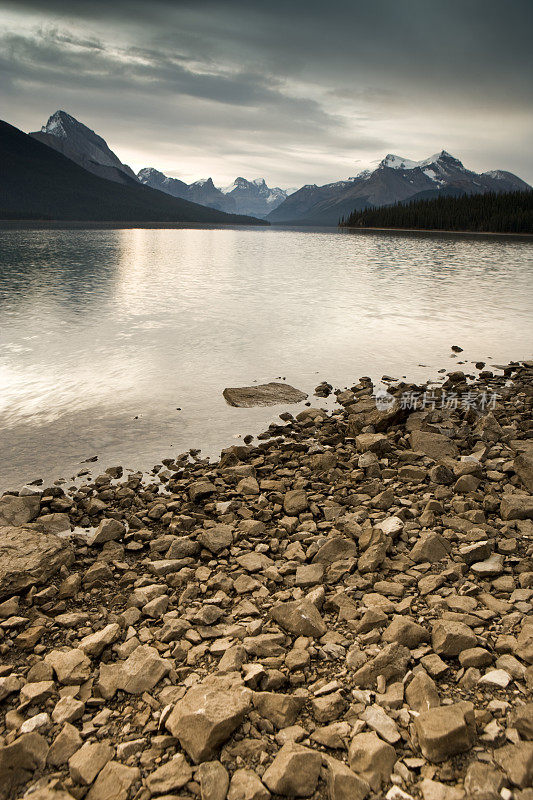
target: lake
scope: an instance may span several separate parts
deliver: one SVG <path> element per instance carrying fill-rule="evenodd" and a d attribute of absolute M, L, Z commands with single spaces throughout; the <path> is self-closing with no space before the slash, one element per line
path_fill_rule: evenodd
<path fill-rule="evenodd" d="M 435 234 L 282 229 L 28 229 L 6 226 L 0 232 L 0 490 L 15 489 L 35 478 L 72 480 L 86 459 L 98 454 L 98 464 L 88 464 L 95 474 L 112 465 L 146 469 L 193 446 L 212 456 L 244 434 L 261 432 L 284 408 L 237 409 L 228 406 L 221 395 L 224 388 L 283 378 L 309 394 L 324 378 L 338 387 L 350 386 L 363 374 L 378 380 L 385 374 L 417 380 L 435 376 L 439 367 L 473 369 L 473 362 L 498 363 L 532 357 L 533 325 L 532 303 L 533 249 L 528 239 Z M 452 359 L 450 347 L 456 343 L 465 351 Z M 324 406 L 324 401 L 310 396 L 313 405 Z"/>

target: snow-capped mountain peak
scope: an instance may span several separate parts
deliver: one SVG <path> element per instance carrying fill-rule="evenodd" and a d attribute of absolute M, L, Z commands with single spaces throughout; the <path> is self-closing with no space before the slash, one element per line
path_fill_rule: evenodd
<path fill-rule="evenodd" d="M 120 161 L 116 154 L 109 148 L 105 140 L 91 129 L 64 111 L 59 109 L 50 117 L 45 125 L 37 132 L 29 133 L 32 137 L 57 150 L 89 171 L 102 177 L 122 183 L 137 183 L 137 178 L 131 169 Z"/>
<path fill-rule="evenodd" d="M 379 163 L 378 168 L 383 167 L 388 167 L 394 169 L 412 169 L 418 166 L 418 162 L 416 162 L 394 154 L 387 154 L 383 160 Z"/>

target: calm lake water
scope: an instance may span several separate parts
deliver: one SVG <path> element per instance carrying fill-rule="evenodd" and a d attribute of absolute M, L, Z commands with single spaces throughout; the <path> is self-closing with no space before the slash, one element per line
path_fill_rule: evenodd
<path fill-rule="evenodd" d="M 16 488 L 35 478 L 71 480 L 87 458 L 98 454 L 98 463 L 89 465 L 95 474 L 114 464 L 144 469 L 193 446 L 213 456 L 240 434 L 258 433 L 284 409 L 280 407 L 245 410 L 228 407 L 222 396 L 223 388 L 283 378 L 308 393 L 324 378 L 337 386 L 351 385 L 362 375 L 425 378 L 462 361 L 496 363 L 533 356 L 533 321 L 531 297 L 533 270 L 533 243 L 522 239 L 439 235 L 264 229 L 174 229 L 34 230 L 6 228 L 0 231 L 0 489 Z M 450 357 L 452 343 L 465 349 L 456 359 Z M 311 397 L 314 406 L 325 402 Z"/>

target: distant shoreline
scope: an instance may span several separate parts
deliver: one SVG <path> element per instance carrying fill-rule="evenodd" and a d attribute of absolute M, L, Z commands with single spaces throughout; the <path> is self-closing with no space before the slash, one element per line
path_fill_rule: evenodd
<path fill-rule="evenodd" d="M 459 230 L 445 229 L 419 228 L 372 227 L 345 226 L 338 226 L 339 231 L 376 231 L 418 233 L 440 233 L 464 235 L 507 237 L 532 238 L 533 234 L 524 232 L 508 232 L 486 231 Z"/>

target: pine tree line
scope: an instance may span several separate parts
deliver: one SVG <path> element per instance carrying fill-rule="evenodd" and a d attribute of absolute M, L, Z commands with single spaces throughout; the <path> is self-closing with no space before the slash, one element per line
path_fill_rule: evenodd
<path fill-rule="evenodd" d="M 533 191 L 517 191 L 505 193 L 494 193 L 454 196 L 444 196 L 433 199 L 398 203 L 392 206 L 370 207 L 361 211 L 356 211 L 339 221 L 340 227 L 372 227 L 395 228 L 434 229 L 457 231 L 471 231 L 509 233 L 533 233 Z"/>

